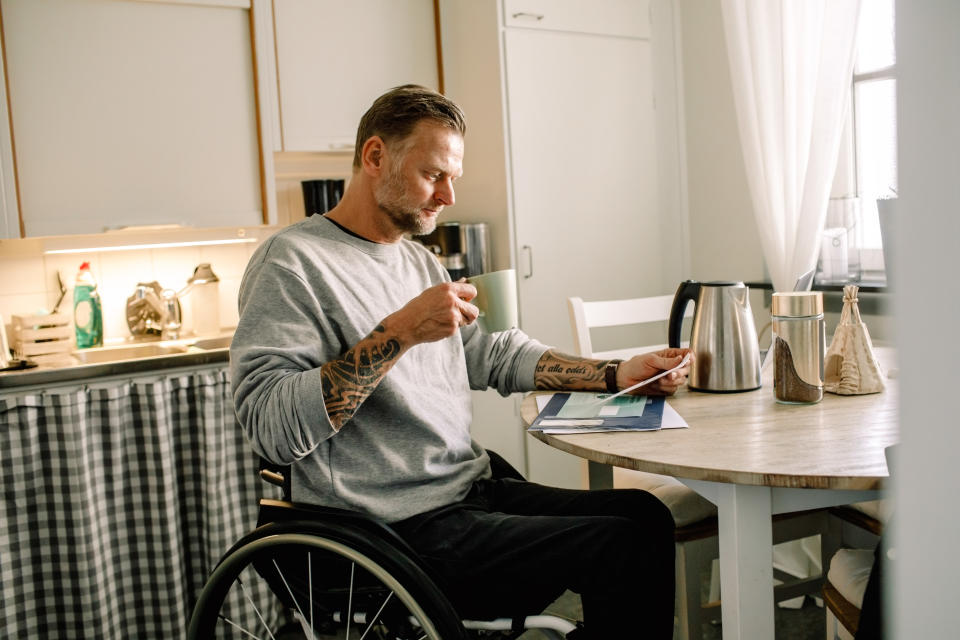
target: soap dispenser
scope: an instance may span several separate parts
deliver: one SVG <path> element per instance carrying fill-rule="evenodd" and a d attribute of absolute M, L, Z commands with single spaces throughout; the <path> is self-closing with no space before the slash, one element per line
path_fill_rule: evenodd
<path fill-rule="evenodd" d="M 96 282 L 91 271 L 89 262 L 83 262 L 77 274 L 74 289 L 74 319 L 76 330 L 76 344 L 79 349 L 103 346 L 103 331 L 102 306 Z"/>

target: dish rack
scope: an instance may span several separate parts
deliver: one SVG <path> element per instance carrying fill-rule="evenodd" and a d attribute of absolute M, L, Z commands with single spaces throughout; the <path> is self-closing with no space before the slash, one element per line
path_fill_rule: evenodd
<path fill-rule="evenodd" d="M 39 364 L 50 363 L 65 359 L 73 349 L 72 319 L 68 314 L 55 313 L 53 314 L 21 316 L 13 314 L 11 323 L 12 333 L 12 345 L 15 357 L 21 359 L 29 359 Z"/>

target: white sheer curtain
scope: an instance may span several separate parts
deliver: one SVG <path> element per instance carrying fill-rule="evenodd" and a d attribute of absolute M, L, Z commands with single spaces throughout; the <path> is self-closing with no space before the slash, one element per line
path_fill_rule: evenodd
<path fill-rule="evenodd" d="M 815 267 L 831 185 L 835 171 L 852 74 L 860 0 L 722 0 L 722 11 L 740 136 L 755 215 L 764 255 L 776 291 L 791 291 L 798 276 Z"/>

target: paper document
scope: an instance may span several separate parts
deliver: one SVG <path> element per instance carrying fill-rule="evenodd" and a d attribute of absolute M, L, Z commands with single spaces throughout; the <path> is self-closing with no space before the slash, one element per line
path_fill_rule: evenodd
<path fill-rule="evenodd" d="M 660 429 L 689 428 L 689 426 L 679 413 L 670 405 L 669 401 L 664 401 L 663 410 Z M 542 412 L 548 403 L 554 396 L 550 394 L 536 396 L 536 400 L 538 413 Z M 580 428 L 577 432 L 590 432 Z M 543 430 L 549 434 L 550 431 Z M 597 422 L 602 424 L 602 420 Z"/>
<path fill-rule="evenodd" d="M 663 398 L 652 398 L 645 396 L 629 396 L 617 398 L 609 404 L 598 404 L 597 400 L 607 394 L 576 392 L 553 393 L 529 429 L 533 431 L 543 431 L 547 433 L 583 433 L 609 431 L 655 430 L 660 428 L 664 403 Z"/>
<path fill-rule="evenodd" d="M 557 418 L 582 418 L 639 416 L 643 415 L 647 400 L 647 396 L 627 396 L 614 398 L 610 396 L 603 397 L 604 406 L 598 406 L 598 394 L 586 393 L 572 393 L 557 414 Z M 611 400 L 607 404 L 606 400 Z"/>

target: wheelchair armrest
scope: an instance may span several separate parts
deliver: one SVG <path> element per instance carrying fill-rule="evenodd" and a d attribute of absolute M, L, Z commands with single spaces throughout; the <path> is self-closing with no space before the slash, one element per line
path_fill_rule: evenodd
<path fill-rule="evenodd" d="M 260 477 L 265 481 L 282 489 L 282 499 L 289 501 L 292 495 L 290 467 L 272 463 L 262 457 L 260 459 Z"/>

